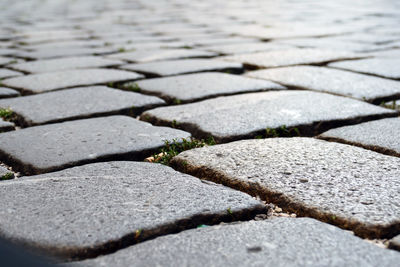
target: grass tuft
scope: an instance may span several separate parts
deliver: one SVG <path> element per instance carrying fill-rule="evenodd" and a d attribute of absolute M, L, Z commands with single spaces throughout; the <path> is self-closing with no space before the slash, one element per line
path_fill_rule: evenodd
<path fill-rule="evenodd" d="M 3 118 L 5 120 L 11 120 L 13 116 L 14 113 L 13 112 L 10 108 L 0 108 L 0 118 Z"/>
<path fill-rule="evenodd" d="M 182 138 L 180 143 L 175 139 L 171 141 L 173 142 L 165 141 L 165 146 L 161 149 L 159 153 L 153 155 L 151 162 L 165 164 L 163 165 L 168 165 L 173 157 L 184 151 L 196 148 L 207 146 L 216 145 L 215 140 L 210 136 L 207 140 L 191 138 L 188 139 Z"/>

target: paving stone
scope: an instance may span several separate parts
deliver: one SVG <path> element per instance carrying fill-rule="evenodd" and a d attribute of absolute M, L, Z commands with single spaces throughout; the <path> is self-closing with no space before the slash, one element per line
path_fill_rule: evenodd
<path fill-rule="evenodd" d="M 244 222 L 237 224 L 214 226 L 190 230 L 177 234 L 166 236 L 127 248 L 110 255 L 102 256 L 92 260 L 88 260 L 73 264 L 70 266 L 131 266 L 133 262 L 138 266 L 274 266 L 395 266 L 400 258 L 400 253 L 379 248 L 333 226 L 325 224 L 309 218 L 277 218 L 272 220 Z"/>
<path fill-rule="evenodd" d="M 0 56 L 11 56 L 15 54 L 18 50 L 9 48 L 0 48 Z"/>
<path fill-rule="evenodd" d="M 164 140 L 187 138 L 191 135 L 182 131 L 165 127 L 155 127 L 151 125 L 126 116 L 111 116 L 107 117 L 79 120 L 33 127 L 7 133 L 0 134 L 0 158 L 15 169 L 27 174 L 36 174 L 65 168 L 76 165 L 81 165 L 85 163 L 115 159 L 141 160 L 164 145 Z"/>
<path fill-rule="evenodd" d="M 357 72 L 379 76 L 386 78 L 396 79 L 400 79 L 400 70 L 398 67 L 400 64 L 400 57 L 398 58 L 375 58 L 359 60 L 346 61 L 333 63 L 329 64 L 330 67 L 333 67 Z"/>
<path fill-rule="evenodd" d="M 325 25 L 324 26 L 306 25 L 299 23 L 289 23 L 285 24 L 280 24 L 273 27 L 266 27 L 261 25 L 253 24 L 236 26 L 228 25 L 226 26 L 225 31 L 237 35 L 258 38 L 265 40 L 278 39 L 294 38 L 311 37 L 322 37 L 332 35 L 343 34 L 351 32 L 354 28 L 354 26 L 352 30 L 349 28 L 342 28 L 337 25 L 333 26 L 329 26 Z"/>
<path fill-rule="evenodd" d="M 108 88 L 104 86 L 75 88 L 42 94 L 0 100 L 0 108 L 10 108 L 18 115 L 16 120 L 20 126 L 30 126 L 61 121 L 99 116 L 118 114 L 134 115 L 138 116 L 143 110 L 162 105 L 166 103 L 157 97 L 144 95 L 137 93 Z"/>
<path fill-rule="evenodd" d="M 332 129 L 318 136 L 323 139 L 337 141 L 359 146 L 387 154 L 400 157 L 400 145 L 398 142 L 400 131 L 400 118 L 391 118 L 367 122 L 351 126 L 348 126 Z"/>
<path fill-rule="evenodd" d="M 265 70 L 260 70 L 247 73 L 249 77 L 268 79 L 284 85 L 299 88 L 325 92 L 340 95 L 348 96 L 370 102 L 379 104 L 384 100 L 395 99 L 400 97 L 400 82 L 390 80 L 346 71 L 314 66 L 295 66 L 291 67 L 277 68 Z"/>
<path fill-rule="evenodd" d="M 400 58 L 400 49 L 392 49 L 394 50 L 378 51 L 367 53 L 362 54 L 365 56 L 371 56 L 381 58 Z"/>
<path fill-rule="evenodd" d="M 107 69 L 101 69 L 96 69 L 67 70 L 48 73 L 44 73 L 34 74 L 11 78 L 3 80 L 2 84 L 22 91 L 25 93 L 38 93 L 60 89 L 72 87 L 91 85 L 112 83 L 113 82 L 120 82 L 139 79 L 145 76 L 136 73 L 119 70 Z"/>
<path fill-rule="evenodd" d="M 312 48 L 327 49 L 345 51 L 360 52 L 364 52 L 377 50 L 388 49 L 389 45 L 383 47 L 381 46 L 372 44 L 364 43 L 360 43 L 342 40 L 334 37 L 326 37 L 324 38 L 307 38 L 285 39 L 281 39 L 277 41 L 271 42 L 271 44 L 280 45 L 278 44 L 285 45 L 290 45 L 302 48 Z"/>
<path fill-rule="evenodd" d="M 173 125 L 191 132 L 194 136 L 202 138 L 212 136 L 219 142 L 226 142 L 264 134 L 266 128 L 276 129 L 284 125 L 289 128 L 297 127 L 303 135 L 314 135 L 336 126 L 358 122 L 369 119 L 390 116 L 395 116 L 398 112 L 352 99 L 315 92 L 290 90 L 292 91 L 285 91 L 255 93 L 224 97 L 220 97 L 191 104 L 157 108 L 143 113 L 141 118 L 156 124 L 165 125 Z"/>
<path fill-rule="evenodd" d="M 0 98 L 6 98 L 19 96 L 19 92 L 12 89 L 6 88 L 4 87 L 0 87 Z"/>
<path fill-rule="evenodd" d="M 400 235 L 397 236 L 390 240 L 389 244 L 389 248 L 393 249 L 398 250 L 400 251 Z"/>
<path fill-rule="evenodd" d="M 223 54 L 231 54 L 252 53 L 264 51 L 279 50 L 281 50 L 286 48 L 290 48 L 293 47 L 288 45 L 282 44 L 277 44 L 270 42 L 256 42 L 258 43 L 252 42 L 254 43 L 240 43 L 230 44 L 218 45 L 203 47 L 204 51 L 205 50 L 216 52 Z"/>
<path fill-rule="evenodd" d="M 293 48 L 295 49 L 276 50 L 274 51 L 235 55 L 222 57 L 221 59 L 229 61 L 239 62 L 250 67 L 261 68 L 270 68 L 284 66 L 289 66 L 309 64 L 320 64 L 335 61 L 346 59 L 360 58 L 361 56 L 353 53 L 330 50 L 314 49 L 309 49 Z"/>
<path fill-rule="evenodd" d="M 14 129 L 14 124 L 10 122 L 6 121 L 4 121 L 1 117 L 0 120 L 0 133 L 3 132 L 14 130 L 15 128 Z"/>
<path fill-rule="evenodd" d="M 55 47 L 53 48 L 44 48 L 33 51 L 22 51 L 18 52 L 16 56 L 33 59 L 44 59 L 64 57 L 78 56 L 89 55 L 98 55 L 109 54 L 117 51 L 116 49 L 111 47 L 99 47 L 95 48 L 85 47 Z"/>
<path fill-rule="evenodd" d="M 157 95 L 169 102 L 176 102 L 180 103 L 191 102 L 220 95 L 226 95 L 258 91 L 273 90 L 283 90 L 286 88 L 266 80 L 254 79 L 236 75 L 221 73 L 206 72 L 204 73 L 200 73 L 161 78 L 151 79 L 134 82 L 140 89 L 143 92 Z M 133 83 L 128 83 L 123 86 L 130 86 Z"/>
<path fill-rule="evenodd" d="M 212 71 L 221 71 L 242 72 L 243 68 L 242 63 L 228 62 L 219 60 L 209 59 L 183 59 L 181 60 L 161 61 L 145 63 L 132 64 L 124 65 L 120 67 L 122 69 L 135 71 L 143 73 L 147 75 L 154 76 L 167 76 L 199 72 Z"/>
<path fill-rule="evenodd" d="M 12 77 L 24 75 L 22 73 L 15 71 L 7 69 L 1 68 L 0 69 L 0 79 L 2 79 Z"/>
<path fill-rule="evenodd" d="M 195 58 L 204 58 L 211 57 L 219 55 L 217 53 L 211 52 L 194 49 L 160 49 L 156 50 L 140 50 L 131 52 L 114 54 L 107 56 L 108 58 L 124 60 L 132 62 L 136 62 L 140 63 L 145 62 L 158 61 L 174 59 Z"/>
<path fill-rule="evenodd" d="M 177 172 L 170 168 L 160 164 L 122 161 L 91 164 L 44 175 L 33 176 L 0 183 L 0 191 L 4 202 L 0 208 L 0 227 L 3 236 L 10 240 L 40 249 L 54 255 L 71 258 L 78 257 L 91 257 L 104 253 L 108 253 L 146 239 L 195 227 L 201 224 L 214 223 L 235 219 L 248 219 L 267 210 L 264 205 L 247 194 L 216 184 L 203 182 L 194 177 Z"/>
<path fill-rule="evenodd" d="M 58 71 L 72 69 L 88 68 L 116 66 L 124 64 L 124 62 L 119 60 L 108 59 L 100 57 L 94 56 L 84 56 L 82 57 L 56 58 L 56 59 L 41 60 L 9 65 L 10 68 L 20 71 L 32 73 L 38 73 Z"/>
<path fill-rule="evenodd" d="M 9 57 L 4 57 L 0 56 L 0 66 L 3 65 L 9 64 L 10 63 L 14 61 L 14 59 Z"/>
<path fill-rule="evenodd" d="M 391 237 L 400 233 L 400 207 L 398 203 L 400 184 L 398 180 L 400 159 L 384 155 L 357 147 L 310 138 L 295 138 L 272 138 L 260 140 L 247 140 L 183 152 L 173 159 L 172 163 L 177 169 L 202 178 L 231 186 L 245 192 L 250 192 L 263 198 L 268 202 L 274 203 L 288 212 L 294 212 L 298 215 L 313 217 L 352 230 L 359 236 L 377 238 Z"/>

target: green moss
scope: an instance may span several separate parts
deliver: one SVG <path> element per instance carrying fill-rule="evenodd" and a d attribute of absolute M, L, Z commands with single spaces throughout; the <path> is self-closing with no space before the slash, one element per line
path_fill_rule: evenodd
<path fill-rule="evenodd" d="M 266 138 L 283 137 L 301 136 L 299 129 L 298 131 L 298 128 L 292 128 L 288 129 L 285 125 L 282 126 L 274 129 L 270 128 L 266 128 L 265 135 Z"/>

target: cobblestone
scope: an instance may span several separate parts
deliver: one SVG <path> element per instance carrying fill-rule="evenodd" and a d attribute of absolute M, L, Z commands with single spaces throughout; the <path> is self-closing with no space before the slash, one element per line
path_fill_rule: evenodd
<path fill-rule="evenodd" d="M 397 67 L 400 59 L 400 2 L 393 0 L 381 1 L 309 0 L 305 1 L 231 0 L 227 2 L 167 0 L 88 0 L 26 1 L 2 0 L 0 14 L 0 164 L 12 171 L 17 179 L 0 182 L 0 190 L 5 190 L 0 212 L 0 237 L 67 258 L 74 257 L 88 264 L 120 266 L 141 265 L 178 265 L 302 266 L 306 265 L 395 266 L 398 262 L 394 236 L 399 235 L 398 184 L 400 74 Z M 208 168 L 197 168 L 208 175 L 196 175 L 201 178 L 222 177 L 226 166 L 231 179 L 215 180 L 234 190 L 198 180 L 160 165 L 135 162 L 149 157 L 183 171 L 213 157 Z M 217 151 L 222 147 L 234 151 L 227 156 L 206 155 L 191 162 L 182 161 L 176 166 L 176 159 L 200 151 Z M 227 226 L 244 236 L 222 234 L 221 228 L 204 226 L 237 219 L 244 222 Z M 248 223 L 258 208 L 246 208 L 261 201 L 264 206 L 256 218 L 265 222 Z M 31 178 L 25 176 L 59 170 L 60 178 L 42 175 Z M 151 231 L 140 231 L 144 219 L 151 221 Z M 213 243 L 199 233 L 209 228 Z M 251 190 L 240 186 L 246 179 L 251 181 Z M 275 217 L 293 217 L 281 221 L 272 227 Z M 149 205 L 131 211 L 135 204 L 145 202 Z M 347 234 L 346 229 L 352 230 L 365 241 Z M 220 192 L 227 192 L 246 201 L 241 202 Z M 261 242 L 256 245 L 246 242 L 255 238 Z M 242 202 L 243 213 L 235 208 Z M 279 190 L 272 192 L 261 193 L 272 188 Z M 271 236 L 267 241 L 261 231 Z M 312 217 L 322 222 L 299 217 Z M 198 226 L 202 229 L 185 231 Z M 329 223 L 343 228 L 332 228 Z"/>

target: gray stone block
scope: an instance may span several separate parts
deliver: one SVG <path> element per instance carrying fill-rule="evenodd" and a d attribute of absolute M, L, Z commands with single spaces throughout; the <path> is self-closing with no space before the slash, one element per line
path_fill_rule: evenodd
<path fill-rule="evenodd" d="M 110 116 L 101 118 L 87 119 L 34 127 L 0 134 L 0 158 L 15 169 L 27 174 L 35 174 L 57 170 L 85 163 L 115 159 L 141 160 L 164 145 L 165 140 L 188 138 L 190 134 L 179 130 L 163 127 L 155 127 L 151 125 L 126 116 Z"/>
<path fill-rule="evenodd" d="M 14 123 L 6 121 L 4 121 L 1 117 L 0 119 L 0 133 L 2 132 L 11 131 L 15 129 L 14 124 Z"/>
<path fill-rule="evenodd" d="M 10 70 L 8 69 L 0 68 L 0 79 L 2 79 L 12 77 L 24 75 L 22 73 L 15 71 Z"/>
<path fill-rule="evenodd" d="M 186 231 L 178 234 L 166 236 L 127 248 L 111 255 L 102 256 L 95 259 L 69 265 L 71 266 L 133 266 L 190 266 L 317 266 L 396 266 L 400 258 L 400 253 L 379 248 L 333 226 L 325 224 L 309 218 L 277 218 L 271 220 L 246 222 L 237 224 L 215 226 Z"/>
<path fill-rule="evenodd" d="M 107 69 L 102 69 L 97 69 L 68 70 L 46 73 L 34 74 L 11 78 L 3 80 L 1 83 L 7 86 L 18 89 L 26 93 L 40 93 L 64 88 L 111 83 L 112 82 L 121 82 L 131 80 L 135 80 L 144 77 L 141 75 L 136 73 L 119 70 Z"/>
<path fill-rule="evenodd" d="M 156 62 L 142 63 L 125 65 L 120 67 L 120 69 L 135 71 L 148 75 L 153 76 L 167 76 L 199 72 L 212 71 L 224 71 L 241 72 L 243 68 L 242 64 L 233 62 L 228 62 L 219 60 L 207 59 L 184 59 L 182 60 L 160 61 Z"/>
<path fill-rule="evenodd" d="M 271 138 L 260 140 L 247 140 L 186 151 L 173 158 L 171 164 L 181 171 L 206 179 L 230 186 L 263 198 L 268 202 L 274 203 L 288 212 L 293 212 L 301 216 L 308 216 L 352 230 L 358 235 L 363 237 L 384 238 L 391 237 L 400 233 L 400 207 L 397 202 L 400 197 L 400 185 L 398 181 L 400 159 L 384 155 L 357 147 L 310 138 Z"/>
<path fill-rule="evenodd" d="M 313 66 L 296 66 L 294 67 L 278 68 L 274 69 L 254 71 L 247 74 L 248 77 L 261 78 L 274 81 L 288 86 L 318 91 L 347 96 L 379 104 L 382 100 L 400 98 L 400 82 L 346 71 Z"/>
<path fill-rule="evenodd" d="M 69 258 L 85 258 L 111 252 L 147 239 L 196 227 L 201 224 L 213 224 L 225 221 L 248 219 L 266 210 L 264 205 L 250 196 L 223 186 L 201 181 L 194 177 L 177 172 L 170 168 L 160 164 L 126 161 L 91 164 L 44 175 L 33 176 L 12 181 L 4 181 L 0 183 L 0 190 L 3 202 L 0 206 L 0 228 L 2 236 L 10 240 L 52 255 Z"/>
<path fill-rule="evenodd" d="M 398 141 L 400 137 L 400 118 L 391 118 L 367 122 L 355 125 L 342 127 L 330 130 L 320 135 L 319 138 L 329 140 L 360 146 L 368 149 L 387 154 L 400 157 L 400 145 Z"/>
<path fill-rule="evenodd" d="M 310 49 L 292 48 L 293 49 L 278 50 L 248 54 L 244 54 L 222 57 L 220 59 L 242 63 L 246 66 L 258 68 L 269 68 L 285 66 L 290 66 L 306 64 L 318 64 L 340 60 L 356 58 L 360 58 L 361 56 L 354 53 L 330 50 L 308 48 Z"/>
<path fill-rule="evenodd" d="M 17 91 L 9 88 L 1 87 L 0 87 L 0 98 L 6 98 L 19 96 L 21 94 Z"/>
<path fill-rule="evenodd" d="M 122 53 L 113 54 L 106 57 L 113 59 L 118 59 L 133 62 L 141 63 L 146 62 L 168 60 L 176 59 L 193 58 L 206 58 L 215 56 L 219 55 L 213 52 L 205 51 L 194 49 L 164 49 L 148 50 L 142 49 L 137 51 Z"/>
<path fill-rule="evenodd" d="M 16 122 L 23 127 L 56 122 L 99 116 L 119 114 L 123 114 L 137 116 L 144 110 L 166 104 L 163 100 L 153 96 L 149 96 L 133 92 L 129 92 L 116 89 L 112 89 L 104 86 L 95 86 L 91 87 L 86 87 L 69 89 L 35 95 L 0 100 L 0 108 L 9 108 L 17 114 Z"/>
<path fill-rule="evenodd" d="M 297 127 L 303 135 L 313 135 L 321 133 L 335 126 L 349 124 L 374 118 L 381 118 L 387 116 L 396 116 L 398 112 L 352 99 L 320 93 L 306 91 L 284 90 L 285 91 L 255 93 L 223 97 L 202 101 L 197 103 L 167 107 L 162 107 L 147 111 L 141 115 L 141 119 L 160 125 L 173 125 L 189 131 L 195 136 L 205 138 L 211 135 L 219 142 L 226 142 L 239 139 L 253 137 L 264 134 L 266 128 L 275 129 L 284 125 L 289 128 Z"/>
<path fill-rule="evenodd" d="M 332 67 L 368 74 L 379 76 L 386 78 L 396 79 L 400 79 L 400 71 L 399 67 L 400 63 L 400 58 L 372 58 L 368 59 L 349 61 L 337 62 L 329 64 L 330 67 Z"/>
<path fill-rule="evenodd" d="M 124 62 L 119 60 L 108 59 L 97 56 L 82 56 L 80 57 L 71 57 L 51 59 L 34 61 L 27 62 L 9 65 L 10 68 L 20 71 L 32 73 L 38 73 L 59 71 L 71 69 L 91 68 L 116 66 L 124 64 Z"/>
<path fill-rule="evenodd" d="M 135 82 L 139 87 L 142 92 L 154 94 L 170 102 L 177 101 L 180 103 L 191 102 L 221 95 L 226 95 L 250 92 L 272 90 L 283 90 L 287 88 L 272 82 L 259 79 L 255 79 L 231 74 L 206 72 L 207 73 L 199 73 L 152 79 Z M 129 83 L 124 85 L 129 87 Z"/>

